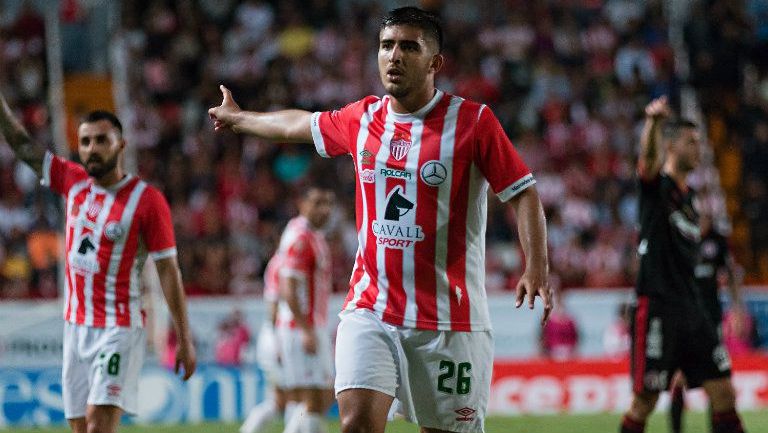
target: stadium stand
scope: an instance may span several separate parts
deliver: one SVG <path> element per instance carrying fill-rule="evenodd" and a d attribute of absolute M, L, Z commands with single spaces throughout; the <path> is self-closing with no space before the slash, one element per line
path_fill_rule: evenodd
<path fill-rule="evenodd" d="M 185 284 L 190 294 L 259 294 L 261 274 L 281 228 L 294 211 L 293 197 L 305 185 L 330 176 L 338 187 L 340 204 L 332 233 L 336 291 L 345 292 L 355 239 L 351 210 L 355 179 L 348 161 L 321 161 L 307 145 L 275 145 L 250 138 L 213 134 L 205 109 L 219 103 L 218 83 L 228 84 L 242 106 L 257 111 L 297 105 L 309 110 L 336 108 L 365 94 L 381 94 L 374 59 L 377 19 L 387 7 L 401 2 L 337 1 L 184 0 L 176 2 L 146 0 L 124 2 L 117 39 L 126 47 L 128 103 L 117 108 L 129 132 L 129 145 L 135 147 L 139 174 L 162 188 L 172 205 Z M 661 1 L 548 1 L 425 1 L 441 14 L 447 27 L 446 65 L 437 82 L 441 89 L 490 104 L 534 172 L 548 216 L 552 266 L 565 287 L 631 287 L 635 270 L 635 146 L 643 106 L 650 98 L 668 93 L 678 108 L 683 81 L 677 73 Z M 704 202 L 724 211 L 720 219 L 732 219 L 734 248 L 752 284 L 768 282 L 768 118 L 768 68 L 764 55 L 768 41 L 764 7 L 753 1 L 745 3 L 705 0 L 689 17 L 683 36 L 690 60 L 689 81 L 696 89 L 714 154 L 714 166 L 703 167 L 697 175 Z M 59 213 L 55 200 L 0 146 L 0 298 L 54 297 Z M 29 6 L 14 15 L 0 11 L 0 83 L 38 141 L 52 142 L 46 96 L 44 21 L 39 13 Z M 521 267 L 508 208 L 491 199 L 488 226 L 488 290 L 494 292 L 512 289 Z M 70 107 L 69 117 L 76 120 L 77 108 Z M 77 9 L 67 18 L 77 23 Z"/>

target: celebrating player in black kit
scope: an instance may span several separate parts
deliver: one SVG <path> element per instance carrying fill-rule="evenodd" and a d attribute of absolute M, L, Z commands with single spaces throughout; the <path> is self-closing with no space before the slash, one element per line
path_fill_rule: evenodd
<path fill-rule="evenodd" d="M 633 386 L 633 401 L 621 424 L 620 433 L 642 433 L 645 428 L 645 421 L 653 410 L 660 392 L 668 389 L 672 374 L 678 369 L 683 371 L 691 388 L 703 386 L 713 408 L 712 423 L 714 433 L 740 433 L 744 431 L 735 408 L 735 394 L 730 377 L 730 359 L 720 344 L 715 327 L 708 315 L 695 280 L 695 271 L 701 234 L 697 213 L 693 206 L 693 191 L 686 185 L 686 177 L 699 163 L 699 136 L 694 123 L 684 120 L 669 121 L 670 110 L 665 96 L 651 102 L 646 108 L 646 121 L 642 135 L 638 169 L 640 177 L 640 235 L 638 248 L 640 267 L 636 288 L 638 300 L 632 322 L 631 374 Z"/>

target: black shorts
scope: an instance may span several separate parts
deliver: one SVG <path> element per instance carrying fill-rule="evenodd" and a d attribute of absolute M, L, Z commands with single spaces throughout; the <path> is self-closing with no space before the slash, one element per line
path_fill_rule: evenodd
<path fill-rule="evenodd" d="M 704 381 L 731 376 L 730 358 L 721 342 L 715 327 L 702 307 L 693 305 L 687 306 L 675 306 L 661 300 L 640 296 L 632 314 L 631 333 L 632 337 L 631 358 L 631 375 L 634 393 L 639 393 L 643 391 L 658 392 L 668 389 L 674 372 L 679 369 L 685 374 L 689 388 L 699 387 Z"/>

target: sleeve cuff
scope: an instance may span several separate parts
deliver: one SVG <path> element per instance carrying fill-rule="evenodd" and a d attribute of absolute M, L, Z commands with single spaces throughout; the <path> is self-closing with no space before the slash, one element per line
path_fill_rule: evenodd
<path fill-rule="evenodd" d="M 321 156 L 325 158 L 330 158 L 326 150 L 324 140 L 320 128 L 320 118 L 321 112 L 314 112 L 311 117 L 311 129 L 313 140 L 317 153 Z"/>
<path fill-rule="evenodd" d="M 536 183 L 536 180 L 534 179 L 532 174 L 528 174 L 515 182 L 514 183 L 497 194 L 498 198 L 503 202 L 505 202 L 517 195 L 524 190 Z"/>
<path fill-rule="evenodd" d="M 161 260 L 166 258 L 173 257 L 177 255 L 177 251 L 176 247 L 172 247 L 167 249 L 151 252 L 149 253 L 149 257 L 151 257 L 154 261 Z"/>
<path fill-rule="evenodd" d="M 42 177 L 40 183 L 42 186 L 49 187 L 51 186 L 51 182 L 50 175 L 51 167 L 54 155 L 50 151 L 46 151 L 43 161 L 42 170 Z"/>

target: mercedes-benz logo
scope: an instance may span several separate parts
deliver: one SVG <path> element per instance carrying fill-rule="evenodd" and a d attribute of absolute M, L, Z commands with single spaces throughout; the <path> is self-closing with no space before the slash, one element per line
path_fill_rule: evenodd
<path fill-rule="evenodd" d="M 437 186 L 443 183 L 447 177 L 447 169 L 442 163 L 436 160 L 432 160 L 424 163 L 420 171 L 420 177 L 423 182 L 431 186 Z"/>

